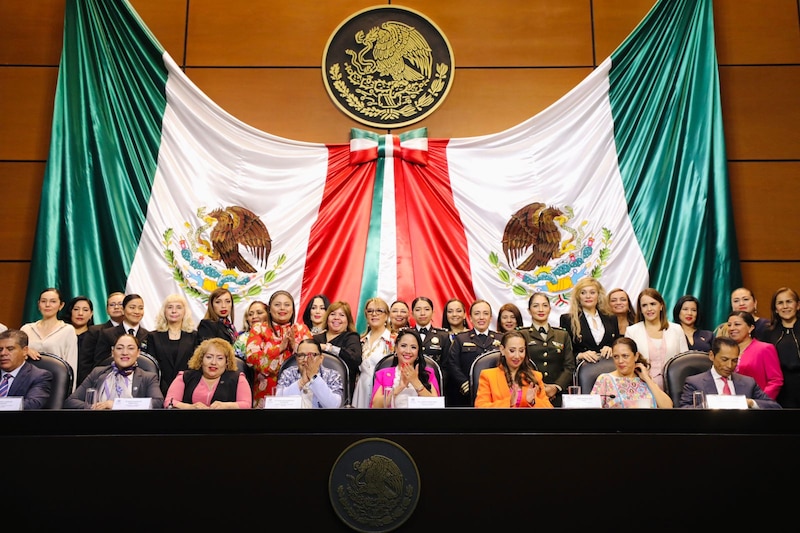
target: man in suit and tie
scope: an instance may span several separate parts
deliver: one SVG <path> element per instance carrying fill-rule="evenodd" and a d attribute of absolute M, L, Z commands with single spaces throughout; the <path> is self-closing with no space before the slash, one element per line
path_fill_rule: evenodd
<path fill-rule="evenodd" d="M 80 384 L 90 372 L 94 366 L 94 356 L 97 343 L 101 333 L 106 329 L 115 327 L 122 323 L 123 319 L 123 305 L 124 293 L 120 292 L 113 292 L 108 295 L 106 310 L 109 318 L 105 323 L 93 325 L 89 327 L 82 342 L 78 356 L 78 366 L 76 378 L 76 384 Z"/>
<path fill-rule="evenodd" d="M 455 336 L 445 361 L 444 369 L 445 375 L 445 401 L 447 406 L 464 406 L 472 407 L 472 395 L 470 390 L 469 375 L 472 364 L 479 356 L 489 351 L 499 349 L 500 343 L 500 334 L 489 329 L 492 317 L 491 305 L 485 300 L 476 300 L 471 304 L 469 312 L 473 328 Z"/>
<path fill-rule="evenodd" d="M 23 397 L 23 409 L 42 409 L 47 403 L 50 396 L 53 378 L 51 373 L 26 362 L 28 355 L 28 337 L 25 332 L 18 330 L 7 330 L 0 333 L 0 397 Z"/>
<path fill-rule="evenodd" d="M 780 408 L 779 404 L 773 400 L 760 388 L 752 377 L 739 374 L 734 372 L 739 360 L 739 344 L 731 338 L 721 336 L 714 339 L 709 356 L 712 362 L 712 368 L 705 372 L 692 376 L 687 377 L 681 394 L 679 407 L 684 408 L 693 407 L 693 391 L 702 390 L 707 395 L 745 395 L 749 408 Z"/>

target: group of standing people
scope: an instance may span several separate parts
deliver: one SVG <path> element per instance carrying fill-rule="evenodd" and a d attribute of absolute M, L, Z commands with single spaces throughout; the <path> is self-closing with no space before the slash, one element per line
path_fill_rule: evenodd
<path fill-rule="evenodd" d="M 299 319 L 293 296 L 288 291 L 276 290 L 267 302 L 253 301 L 247 306 L 241 331 L 235 327 L 233 295 L 223 287 L 210 294 L 206 314 L 195 327 L 186 298 L 176 294 L 166 297 L 156 318 L 154 332 L 141 327 L 145 304 L 138 294 L 111 293 L 105 303 L 109 321 L 94 325 L 92 301 L 80 295 L 66 304 L 57 288 L 46 288 L 39 296 L 41 319 L 21 327 L 28 337 L 29 357 L 36 359 L 39 352 L 56 353 L 76 370 L 75 388 L 94 388 L 133 359 L 130 352 L 145 352 L 156 360 L 162 373 L 157 383 L 165 407 L 211 406 L 214 397 L 228 391 L 217 407 L 263 407 L 266 397 L 276 395 L 283 364 L 298 353 L 302 342 L 312 340 L 304 362 L 296 369 L 300 389 L 308 393 L 307 380 L 318 378 L 333 383 L 327 370 L 322 371 L 324 354 L 338 358 L 347 366 L 347 388 L 336 393 L 341 403 L 363 408 L 375 406 L 377 376 L 383 367 L 398 369 L 391 374 L 396 390 L 417 393 L 443 395 L 448 407 L 494 405 L 508 401 L 518 406 L 559 407 L 579 364 L 593 364 L 606 357 L 616 360 L 616 374 L 596 380 L 597 389 L 620 391 L 608 407 L 621 406 L 629 389 L 632 400 L 647 387 L 654 406 L 663 407 L 663 369 L 670 358 L 689 350 L 710 352 L 716 337 L 730 337 L 741 351 L 735 371 L 752 377 L 768 396 L 786 407 L 800 407 L 800 353 L 797 292 L 783 286 L 772 297 L 772 320 L 757 316 L 755 295 L 744 287 L 731 293 L 732 310 L 726 322 L 712 331 L 699 329 L 700 301 L 690 294 L 678 299 L 672 310 L 672 322 L 667 317 L 667 304 L 655 288 L 646 288 L 634 302 L 621 287 L 607 293 L 596 278 L 579 279 L 572 292 L 569 311 L 559 317 L 559 328 L 550 325 L 551 299 L 544 293 L 534 293 L 528 301 L 529 325 L 524 325 L 521 311 L 513 304 L 504 304 L 494 317 L 490 303 L 479 299 L 468 305 L 456 298 L 447 301 L 441 313 L 441 328 L 433 325 L 434 302 L 422 295 L 410 303 L 369 298 L 362 311 L 367 323 L 366 331 L 357 332 L 350 303 L 330 300 L 321 293 L 309 299 Z M 479 356 L 495 349 L 502 354 L 496 374 L 485 379 L 495 387 L 505 378 L 506 387 L 497 398 L 487 400 L 486 391 L 471 391 L 470 367 Z M 398 342 L 400 331 L 411 333 L 401 352 Z M 642 381 L 622 386 L 620 378 L 632 377 Z M 417 369 L 407 369 L 412 351 Z M 315 405 L 330 405 L 324 394 Z M 209 401 L 193 401 L 195 392 Z M 519 359 L 520 342 L 526 357 Z M 445 378 L 439 383 L 434 368 Z M 217 392 L 220 376 L 224 386 Z M 250 400 L 243 402 L 243 390 Z M 489 328 L 494 319 L 497 330 Z"/>

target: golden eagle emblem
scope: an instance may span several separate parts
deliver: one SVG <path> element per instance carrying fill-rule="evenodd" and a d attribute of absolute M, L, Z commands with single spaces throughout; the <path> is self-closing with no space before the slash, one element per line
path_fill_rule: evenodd
<path fill-rule="evenodd" d="M 530 251 L 529 255 L 514 267 L 519 270 L 530 271 L 540 266 L 544 266 L 552 259 L 560 257 L 559 249 L 561 237 L 561 233 L 556 222 L 563 220 L 563 214 L 560 209 L 537 202 L 525 206 L 512 215 L 505 228 L 502 241 L 503 249 L 506 259 L 512 267 L 526 253 Z"/>
<path fill-rule="evenodd" d="M 265 225 L 255 213 L 241 206 L 230 206 L 223 209 L 216 209 L 207 214 L 217 222 L 210 234 L 214 255 L 224 262 L 227 269 L 237 269 L 242 272 L 255 274 L 256 270 L 242 255 L 238 246 L 243 246 L 255 256 L 259 263 L 266 267 L 269 254 L 271 250 L 271 238 Z"/>

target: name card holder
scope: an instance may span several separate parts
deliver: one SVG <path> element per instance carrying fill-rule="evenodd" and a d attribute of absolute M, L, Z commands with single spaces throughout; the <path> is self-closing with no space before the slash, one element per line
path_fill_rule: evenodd
<path fill-rule="evenodd" d="M 728 395 L 708 394 L 706 397 L 706 404 L 708 409 L 748 409 L 747 400 L 745 395 Z"/>
<path fill-rule="evenodd" d="M 562 408 L 581 408 L 585 409 L 590 408 L 602 408 L 602 399 L 600 395 L 594 394 L 570 394 L 562 396 Z"/>
<path fill-rule="evenodd" d="M 0 399 L 0 411 L 16 411 L 23 410 L 23 403 L 24 397 L 4 397 Z"/>
<path fill-rule="evenodd" d="M 444 397 L 430 397 L 410 396 L 408 399 L 408 408 L 444 408 L 445 406 Z"/>
<path fill-rule="evenodd" d="M 112 410 L 150 410 L 152 406 L 152 398 L 115 398 L 114 402 L 112 406 Z"/>
<path fill-rule="evenodd" d="M 268 396 L 264 398 L 264 409 L 298 409 L 302 408 L 302 398 L 298 394 L 293 396 Z"/>

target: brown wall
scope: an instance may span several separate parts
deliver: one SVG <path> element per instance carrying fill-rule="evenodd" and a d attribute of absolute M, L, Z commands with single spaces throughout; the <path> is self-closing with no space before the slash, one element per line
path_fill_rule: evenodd
<path fill-rule="evenodd" d="M 797 125 L 800 121 L 800 23 L 798 0 L 714 0 L 714 14 L 730 181 L 744 282 L 756 292 L 763 315 L 768 315 L 769 299 L 776 288 L 785 284 L 800 289 L 800 247 L 793 229 L 799 227 L 800 146 Z M 363 127 L 340 112 L 329 99 L 322 83 L 321 60 L 326 41 L 341 21 L 357 11 L 383 2 L 376 0 L 225 0 L 130 0 L 147 25 L 194 82 L 223 108 L 255 127 L 283 137 L 315 142 L 346 142 L 351 127 Z M 461 137 L 492 133 L 517 124 L 548 106 L 575 85 L 616 48 L 653 5 L 651 0 L 406 0 L 395 4 L 418 10 L 432 19 L 446 35 L 455 54 L 455 81 L 446 100 L 430 117 L 412 127 L 427 127 L 432 137 Z M 20 326 L 49 139 L 58 63 L 60 55 L 65 0 L 1 0 L 0 9 L 0 190 L 6 194 L 0 227 L 0 278 L 9 281 L 0 295 L 0 322 L 16 327 Z"/>

